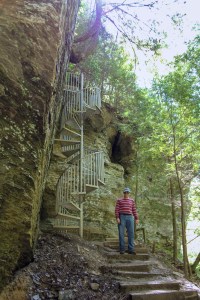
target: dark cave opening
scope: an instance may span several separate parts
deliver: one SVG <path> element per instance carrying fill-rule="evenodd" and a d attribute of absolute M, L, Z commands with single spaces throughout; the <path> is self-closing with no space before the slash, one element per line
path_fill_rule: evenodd
<path fill-rule="evenodd" d="M 134 151 L 133 153 L 132 143 L 133 139 L 132 136 L 128 135 L 124 132 L 118 131 L 111 141 L 112 146 L 111 153 L 111 158 L 110 156 L 111 162 L 119 164 L 123 166 L 125 176 L 130 174 L 131 170 L 130 168 L 132 163 L 131 162 L 133 159 Z"/>
<path fill-rule="evenodd" d="M 119 130 L 114 138 L 114 140 L 112 144 L 111 161 L 114 163 L 118 163 L 120 164 L 122 156 L 120 144 L 121 140 L 121 133 Z"/>

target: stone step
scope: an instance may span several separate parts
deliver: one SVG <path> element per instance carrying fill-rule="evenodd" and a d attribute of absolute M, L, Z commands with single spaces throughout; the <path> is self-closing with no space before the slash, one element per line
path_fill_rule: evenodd
<path fill-rule="evenodd" d="M 175 280 L 172 281 L 168 280 L 156 280 L 146 281 L 136 280 L 138 281 L 126 282 L 120 282 L 120 288 L 122 292 L 136 291 L 147 290 L 157 290 L 161 289 L 162 290 L 169 290 L 167 289 L 174 290 L 179 290 L 180 288 L 180 282 Z"/>
<path fill-rule="evenodd" d="M 165 277 L 166 275 L 166 274 L 154 272 L 155 273 L 151 272 L 140 272 L 119 270 L 114 270 L 111 272 L 115 275 L 120 277 L 120 276 L 124 278 L 130 278 L 137 279 L 141 278 L 146 279 L 144 278 L 161 277 Z"/>
<path fill-rule="evenodd" d="M 119 245 L 119 240 L 118 239 L 114 241 L 104 241 L 104 244 L 105 246 L 108 245 L 116 246 Z M 146 247 L 146 245 L 142 243 L 140 244 L 135 243 L 135 246 L 144 247 Z M 128 241 L 127 237 L 126 239 L 125 237 L 125 243 L 129 242 Z"/>
<path fill-rule="evenodd" d="M 104 240 L 109 242 L 112 241 L 110 242 L 114 241 L 118 241 L 118 238 L 112 237 L 114 238 L 109 237 L 111 238 L 108 237 Z M 126 239 L 127 239 L 127 238 L 126 237 Z"/>
<path fill-rule="evenodd" d="M 152 264 L 151 262 L 147 261 L 133 261 L 133 262 L 115 263 L 114 264 L 110 263 L 103 267 L 104 270 L 119 270 L 139 272 L 149 272 L 150 268 L 150 267 Z"/>
<path fill-rule="evenodd" d="M 138 253 L 143 253 L 147 254 L 148 253 L 148 249 L 144 247 L 139 246 L 135 246 L 135 251 Z M 119 252 L 119 245 L 115 246 L 108 247 L 110 246 L 104 246 L 105 248 L 106 251 L 106 247 L 111 253 L 111 251 L 114 252 Z"/>
<path fill-rule="evenodd" d="M 119 246 L 115 248 L 105 247 L 104 246 L 105 251 L 112 253 L 118 253 L 119 255 Z M 138 255 L 139 253 L 142 254 L 142 253 L 147 254 L 149 253 L 147 249 L 145 248 L 143 248 L 135 247 L 135 250 Z M 127 253 L 127 250 L 126 251 Z"/>
<path fill-rule="evenodd" d="M 132 260 L 148 260 L 150 256 L 148 255 L 150 254 L 138 253 L 135 255 L 126 253 L 122 254 L 121 254 L 118 252 L 115 253 L 111 252 L 112 253 L 107 253 L 106 256 L 107 256 L 109 261 L 111 260 L 113 261 L 117 260 L 119 263 L 119 261 Z"/>
<path fill-rule="evenodd" d="M 105 242 L 118 242 L 119 240 L 119 238 L 117 237 L 113 238 L 107 237 L 105 240 Z M 128 238 L 125 234 L 125 242 L 126 240 L 127 242 Z M 142 244 L 143 244 L 143 243 L 142 242 Z"/>
<path fill-rule="evenodd" d="M 131 292 L 129 295 L 129 299 L 132 300 L 182 300 L 186 299 L 191 300 L 198 300 L 198 296 L 197 291 L 187 290 L 178 290 L 180 291 L 174 290 L 154 290 L 152 291 L 147 291 L 135 292 Z"/>
<path fill-rule="evenodd" d="M 119 245 L 119 240 L 115 241 L 104 241 L 104 246 L 111 247 L 118 247 Z M 143 243 L 142 245 L 140 244 L 137 245 L 136 243 L 135 247 L 140 248 L 145 248 L 146 250 L 146 247 Z M 128 243 L 128 242 L 126 239 L 125 242 L 126 246 Z"/>

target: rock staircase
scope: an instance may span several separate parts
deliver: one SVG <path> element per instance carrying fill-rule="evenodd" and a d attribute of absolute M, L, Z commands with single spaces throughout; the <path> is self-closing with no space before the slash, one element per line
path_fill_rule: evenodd
<path fill-rule="evenodd" d="M 63 97 L 63 101 L 64 105 L 62 111 L 60 129 L 60 136 L 54 142 L 54 154 L 63 158 L 66 158 L 65 163 L 65 169 L 59 178 L 57 183 L 56 202 L 56 217 L 52 220 L 54 228 L 60 231 L 74 231 L 78 230 L 81 237 L 83 236 L 83 205 L 86 200 L 86 195 L 104 184 L 104 159 L 102 151 L 87 149 L 84 146 L 84 120 L 88 115 L 100 112 L 101 104 L 100 91 L 98 88 L 84 84 L 83 74 L 79 74 L 67 73 L 66 78 L 66 82 Z"/>
<path fill-rule="evenodd" d="M 118 248 L 118 239 L 108 238 L 104 243 L 104 250 L 108 258 L 108 265 L 104 267 L 104 271 L 110 271 L 119 282 L 121 292 L 127 295 L 126 299 L 139 300 L 182 300 L 186 299 L 191 300 L 196 300 L 200 299 L 198 295 L 200 291 L 195 285 L 185 279 L 181 276 L 174 275 L 172 271 L 167 268 L 153 256 L 149 254 L 147 249 L 144 244 L 135 246 L 136 255 L 126 253 L 124 254 L 120 254 Z"/>

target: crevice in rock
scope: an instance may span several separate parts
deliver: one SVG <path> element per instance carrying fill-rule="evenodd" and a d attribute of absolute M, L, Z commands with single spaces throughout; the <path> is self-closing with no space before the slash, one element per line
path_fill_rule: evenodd
<path fill-rule="evenodd" d="M 131 136 L 125 134 L 118 130 L 116 135 L 113 140 L 112 145 L 112 152 L 111 161 L 115 163 L 118 163 L 124 165 L 124 162 L 128 156 L 132 153 L 132 140 Z"/>
<path fill-rule="evenodd" d="M 123 153 L 121 153 L 121 149 L 120 145 L 121 139 L 121 133 L 119 130 L 114 138 L 114 142 L 113 140 L 112 146 L 111 161 L 114 163 L 118 163 L 120 164 Z"/>
<path fill-rule="evenodd" d="M 127 176 L 129 175 L 130 163 L 130 154 L 131 156 L 133 151 L 132 146 L 132 137 L 129 135 L 127 135 L 119 130 L 118 129 L 117 133 L 111 142 L 112 146 L 111 157 L 110 156 L 111 162 L 120 164 L 121 165 L 124 167 L 124 175 Z"/>

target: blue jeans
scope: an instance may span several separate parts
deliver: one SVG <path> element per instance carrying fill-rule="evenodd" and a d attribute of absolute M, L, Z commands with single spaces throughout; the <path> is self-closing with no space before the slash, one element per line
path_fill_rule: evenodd
<path fill-rule="evenodd" d="M 130 215 L 120 214 L 120 224 L 118 224 L 119 240 L 119 244 L 120 252 L 124 252 L 125 250 L 125 243 L 124 234 L 125 228 L 127 229 L 128 237 L 128 250 L 129 252 L 133 252 L 134 250 L 134 219 L 132 215 Z"/>

